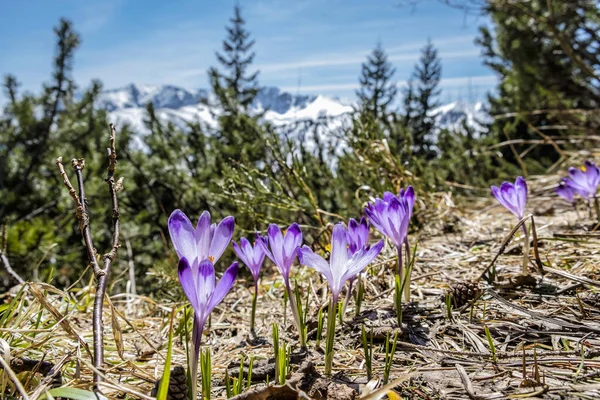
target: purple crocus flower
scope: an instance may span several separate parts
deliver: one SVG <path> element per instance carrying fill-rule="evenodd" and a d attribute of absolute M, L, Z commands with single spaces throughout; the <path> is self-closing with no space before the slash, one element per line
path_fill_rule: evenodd
<path fill-rule="evenodd" d="M 299 335 L 300 345 L 304 350 L 306 347 L 306 336 L 303 330 L 298 306 L 295 299 L 294 293 L 290 284 L 290 271 L 297 254 L 297 250 L 302 243 L 302 233 L 298 223 L 293 223 L 283 233 L 277 225 L 271 224 L 268 229 L 268 247 L 266 241 L 257 241 L 257 245 L 262 247 L 267 257 L 276 265 L 283 277 L 290 306 Z"/>
<path fill-rule="evenodd" d="M 357 252 L 361 248 L 368 246 L 369 240 L 369 230 L 370 226 L 366 219 L 367 218 L 362 217 L 359 222 L 352 218 L 349 219 L 348 226 L 348 248 L 350 256 Z"/>
<path fill-rule="evenodd" d="M 266 254 L 264 249 L 266 248 L 266 238 L 261 236 L 256 232 L 256 241 L 254 247 L 244 236 L 240 240 L 240 246 L 234 240 L 232 243 L 235 252 L 240 259 L 249 269 L 254 279 L 255 284 L 258 282 L 260 270 L 264 261 Z"/>
<path fill-rule="evenodd" d="M 182 211 L 177 209 L 170 216 L 168 222 L 168 228 L 173 244 L 180 259 L 185 257 L 193 264 L 193 260 L 198 259 L 199 262 L 207 259 L 214 263 L 219 259 L 229 244 L 233 234 L 234 228 L 234 218 L 230 216 L 223 219 L 218 225 L 214 224 L 211 225 L 211 217 L 209 211 L 204 211 L 199 218 L 196 228 L 193 227 L 191 221 Z"/>
<path fill-rule="evenodd" d="M 297 249 L 302 243 L 302 233 L 298 223 L 294 223 L 288 227 L 284 234 L 276 224 L 270 224 L 268 231 L 268 242 L 270 249 L 266 245 L 266 240 L 257 242 L 263 249 L 267 257 L 276 265 L 283 277 L 285 284 L 289 289 L 289 277 L 292 265 L 297 254 Z"/>
<path fill-rule="evenodd" d="M 256 241 L 254 246 L 245 238 L 241 238 L 239 247 L 235 240 L 233 243 L 234 250 L 238 256 L 248 267 L 254 279 L 254 296 L 253 294 L 250 322 L 250 331 L 254 334 L 256 306 L 258 295 L 258 283 L 260 270 L 265 259 L 266 238 L 263 237 L 256 233 Z"/>
<path fill-rule="evenodd" d="M 572 187 L 569 183 L 570 180 L 567 178 L 562 178 L 561 182 L 557 188 L 555 190 L 556 193 L 567 201 L 571 203 L 575 202 L 574 201 L 574 196 L 578 193 L 577 190 Z"/>
<path fill-rule="evenodd" d="M 192 338 L 193 348 L 190 358 L 190 371 L 192 377 L 196 377 L 198 370 L 198 360 L 203 329 L 206 322 L 211 312 L 222 300 L 232 287 L 238 272 L 238 263 L 234 262 L 225 272 L 220 281 L 216 283 L 214 264 L 221 256 L 229 244 L 234 230 L 234 217 L 227 217 L 218 224 L 210 224 L 210 215 L 206 210 L 200 217 L 195 229 L 186 215 L 181 210 L 176 210 L 169 216 L 168 227 L 173 244 L 180 259 L 178 269 L 179 279 L 183 289 L 194 310 L 194 318 Z M 197 398 L 196 387 L 195 383 L 192 387 L 192 399 Z"/>
<path fill-rule="evenodd" d="M 178 271 L 179 279 L 183 289 L 194 310 L 194 319 L 193 342 L 195 346 L 196 354 L 199 352 L 203 328 L 211 312 L 223 299 L 232 287 L 238 274 L 239 266 L 236 261 L 227 269 L 217 284 L 216 280 L 215 271 L 213 263 L 209 260 L 198 261 L 196 258 L 191 265 L 184 256 L 179 262 Z"/>
<path fill-rule="evenodd" d="M 520 221 L 524 216 L 525 208 L 527 200 L 527 185 L 525 179 L 519 175 L 514 184 L 507 182 L 503 182 L 499 188 L 495 186 L 491 187 L 492 192 L 495 197 L 500 203 L 502 205 L 514 214 Z"/>
<path fill-rule="evenodd" d="M 322 274 L 328 282 L 332 295 L 328 313 L 327 330 L 327 337 L 325 355 L 325 374 L 330 376 L 331 372 L 333 359 L 333 343 L 335 330 L 336 312 L 338 299 L 342 289 L 348 279 L 358 274 L 374 260 L 383 248 L 384 240 L 380 241 L 370 248 L 364 246 L 351 256 L 348 251 L 348 232 L 342 223 L 337 223 L 333 229 L 329 263 L 319 255 L 313 252 L 309 247 L 305 246 L 301 247 L 298 251 L 299 259 L 301 263 L 314 269 Z"/>
<path fill-rule="evenodd" d="M 372 224 L 382 233 L 390 239 L 397 248 L 400 248 L 406 239 L 415 199 L 414 189 L 410 186 L 405 190 L 401 190 L 398 196 L 388 192 L 384 193 L 383 199 L 377 198 L 364 209 Z"/>
<path fill-rule="evenodd" d="M 350 257 L 348 251 L 348 232 L 342 223 L 339 223 L 334 226 L 332 237 L 331 249 L 329 262 L 319 255 L 315 253 L 307 246 L 299 248 L 298 253 L 301 264 L 311 267 L 321 273 L 326 279 L 331 290 L 335 304 L 344 285 L 349 278 L 358 274 L 374 260 L 383 248 L 384 242 L 381 240 L 369 249 L 365 246 L 359 249 L 354 255 Z"/>
<path fill-rule="evenodd" d="M 569 179 L 566 184 L 574 189 L 583 197 L 588 198 L 596 194 L 598 186 L 600 183 L 600 171 L 592 161 L 585 161 L 584 166 L 580 168 L 570 167 L 568 171 L 569 173 Z"/>

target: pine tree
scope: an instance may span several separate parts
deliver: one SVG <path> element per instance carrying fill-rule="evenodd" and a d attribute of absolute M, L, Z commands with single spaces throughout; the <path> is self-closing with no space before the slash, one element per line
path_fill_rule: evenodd
<path fill-rule="evenodd" d="M 248 109 L 258 92 L 258 71 L 249 74 L 248 70 L 254 59 L 255 53 L 251 50 L 256 41 L 250 39 L 250 34 L 245 27 L 245 20 L 241 17 L 241 8 L 237 4 L 234 9 L 234 15 L 230 20 L 231 26 L 226 27 L 227 37 L 223 42 L 223 53 L 216 52 L 217 59 L 226 72 L 221 72 L 214 67 L 209 70 L 209 74 L 215 93 L 218 97 L 222 107 L 229 109 L 233 111 L 239 106 L 244 110 Z"/>
<path fill-rule="evenodd" d="M 72 100 L 75 86 L 71 76 L 73 55 L 79 44 L 79 35 L 74 32 L 71 21 L 62 19 L 54 31 L 57 37 L 57 47 L 55 56 L 51 83 L 44 86 L 43 95 L 37 99 L 28 95 L 24 96 L 23 102 L 17 101 L 18 85 L 16 78 L 10 75 L 5 78 L 5 89 L 10 100 L 7 110 L 7 116 L 16 118 L 17 124 L 11 136 L 7 136 L 11 146 L 3 147 L 0 143 L 0 159 L 5 159 L 9 154 L 2 154 L 14 145 L 13 149 L 22 149 L 23 159 L 19 162 L 18 173 L 4 169 L 4 163 L 0 164 L 0 176 L 4 177 L 0 190 L 6 190 L 10 189 L 12 202 L 5 199 L 0 206 L 0 219 L 24 205 L 19 198 L 22 194 L 34 192 L 36 176 L 45 168 L 45 157 L 49 149 L 48 144 L 52 136 L 52 128 L 61 112 L 61 108 L 68 106 Z M 38 119 L 32 115 L 34 105 L 40 106 L 42 117 Z"/>
<path fill-rule="evenodd" d="M 405 99 L 405 125 L 412 135 L 412 141 L 415 156 L 430 159 L 435 156 L 433 137 L 433 131 L 435 127 L 435 115 L 432 115 L 432 111 L 440 104 L 436 101 L 441 91 L 438 88 L 441 77 L 441 63 L 436 50 L 430 40 L 422 50 L 419 63 L 415 67 Z"/>
<path fill-rule="evenodd" d="M 360 85 L 360 89 L 356 91 L 360 107 L 362 112 L 369 115 L 375 121 L 381 121 L 387 124 L 388 112 L 388 108 L 394 100 L 397 93 L 397 88 L 395 84 L 392 80 L 395 70 L 389 60 L 380 42 L 367 58 L 367 61 L 362 64 L 361 75 L 359 78 Z"/>
<path fill-rule="evenodd" d="M 484 61 L 498 76 L 500 82 L 495 94 L 489 96 L 490 114 L 499 116 L 491 126 L 491 134 L 499 141 L 519 139 L 525 141 L 522 145 L 505 146 L 500 149 L 504 158 L 526 169 L 520 173 L 542 173 L 561 156 L 550 141 L 532 147 L 531 141 L 560 136 L 596 131 L 600 125 L 596 114 L 586 111 L 600 108 L 600 73 L 600 51 L 597 44 L 600 39 L 600 12 L 595 1 L 584 0 L 562 1 L 534 0 L 522 3 L 500 0 L 487 4 L 486 11 L 490 14 L 493 28 L 481 27 L 478 43 L 483 49 Z M 520 160 L 519 154 L 526 150 L 528 155 L 525 161 Z"/>

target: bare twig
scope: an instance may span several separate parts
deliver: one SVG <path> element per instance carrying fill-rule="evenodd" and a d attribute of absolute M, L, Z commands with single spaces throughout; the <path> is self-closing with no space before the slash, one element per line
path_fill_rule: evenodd
<path fill-rule="evenodd" d="M 0 252 L 0 260 L 1 260 L 4 267 L 10 275 L 14 277 L 18 282 L 18 283 L 22 284 L 25 282 L 12 268 L 7 257 L 4 252 Z"/>
<path fill-rule="evenodd" d="M 500 256 L 505 250 L 508 244 L 519 228 L 524 224 L 527 219 L 531 218 L 531 214 L 521 219 L 509 233 L 504 240 L 499 250 L 488 266 L 484 270 L 481 274 L 478 280 L 485 279 L 490 283 L 495 279 L 490 279 L 488 273 L 495 264 L 497 260 Z"/>
<path fill-rule="evenodd" d="M 130 240 L 127 236 L 125 240 L 126 247 L 128 259 L 128 263 L 130 287 L 130 292 L 132 299 L 137 295 L 136 283 L 135 272 L 135 266 L 133 253 Z"/>
<path fill-rule="evenodd" d="M 0 248 L 0 260 L 7 271 L 18 283 L 22 284 L 25 282 L 12 268 L 6 254 L 7 239 L 6 238 L 7 234 L 6 229 L 6 219 L 2 227 L 2 242 Z"/>
<path fill-rule="evenodd" d="M 62 157 L 56 158 L 56 163 L 64 183 L 76 205 L 76 214 L 84 241 L 90 263 L 97 281 L 96 286 L 96 295 L 94 300 L 93 323 L 94 355 L 94 366 L 97 371 L 102 371 L 104 360 L 103 332 L 104 328 L 102 319 L 104 299 L 106 293 L 108 277 L 119 247 L 119 213 L 117 193 L 122 185 L 122 179 L 115 181 L 114 175 L 116 170 L 117 156 L 115 145 L 115 126 L 110 123 L 110 132 L 108 154 L 109 163 L 106 181 L 108 185 L 112 204 L 113 235 L 112 246 L 109 252 L 103 255 L 103 267 L 99 265 L 97 252 L 93 244 L 92 240 L 89 216 L 85 199 L 85 193 L 82 170 L 85 166 L 85 159 L 73 159 L 72 164 L 77 179 L 78 191 L 71 185 L 62 163 Z M 102 381 L 102 375 L 94 372 L 94 380 L 97 384 Z"/>

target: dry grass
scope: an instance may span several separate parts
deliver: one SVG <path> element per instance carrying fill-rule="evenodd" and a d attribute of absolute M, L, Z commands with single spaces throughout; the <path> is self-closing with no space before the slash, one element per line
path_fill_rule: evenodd
<path fill-rule="evenodd" d="M 434 212 L 438 217 L 409 239 L 419 244 L 411 288 L 413 303 L 405 305 L 404 320 L 391 374 L 393 379 L 412 373 L 412 377 L 395 388 L 405 398 L 434 399 L 570 398 L 587 399 L 600 397 L 600 340 L 599 249 L 600 235 L 589 231 L 587 212 L 583 207 L 578 215 L 548 190 L 555 178 L 530 179 L 530 211 L 535 210 L 540 255 L 546 270 L 545 276 L 534 274 L 535 279 L 529 287 L 514 279 L 520 273 L 522 237 L 517 235 L 497 263 L 498 280 L 493 286 L 481 282 L 482 296 L 470 306 L 453 311 L 449 320 L 443 297 L 451 283 L 476 280 L 497 252 L 504 237 L 516 223 L 515 218 L 490 199 L 469 199 L 468 207 L 455 205 L 450 195 L 440 194 Z M 64 385 L 92 389 L 91 344 L 91 310 L 94 295 L 86 284 L 64 292 L 43 283 L 28 283 L 18 292 L 5 295 L 4 313 L 0 315 L 0 337 L 9 343 L 12 358 L 25 357 L 59 364 Z M 146 398 L 164 369 L 170 310 L 182 304 L 164 304 L 158 299 L 113 294 L 105 307 L 106 379 L 101 388 L 109 398 Z M 273 268 L 267 268 L 263 276 L 257 314 L 258 340 L 248 337 L 248 323 L 251 301 L 251 282 L 241 280 L 212 315 L 211 326 L 204 337 L 204 344 L 213 350 L 213 398 L 224 398 L 223 379 L 227 368 L 234 368 L 242 355 L 255 357 L 254 387 L 261 387 L 269 370 L 267 359 L 272 357 L 271 323 L 283 324 L 283 289 Z M 349 305 L 345 322 L 338 328 L 334 366 L 335 379 L 359 390 L 367 383 L 360 333 L 361 323 L 374 332 L 374 379 L 380 379 L 383 372 L 383 337 L 397 330 L 393 309 L 393 251 L 389 250 L 370 267 L 362 313 L 354 319 L 353 302 Z M 295 275 L 304 296 L 310 295 L 308 358 L 321 370 L 324 362 L 323 350 L 315 349 L 314 330 L 318 308 L 326 303 L 326 285 L 320 277 L 308 268 L 300 268 Z M 37 398 L 51 384 L 50 380 L 22 373 L 19 377 L 31 399 Z M 185 365 L 186 357 L 181 332 L 182 316 L 180 312 L 175 325 L 174 365 Z M 298 345 L 289 311 L 284 339 L 289 343 Z M 493 341 L 493 351 L 486 335 L 486 327 Z"/>

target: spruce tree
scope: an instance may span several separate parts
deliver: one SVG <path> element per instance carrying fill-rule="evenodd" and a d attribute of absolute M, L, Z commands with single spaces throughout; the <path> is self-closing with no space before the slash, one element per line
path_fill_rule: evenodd
<path fill-rule="evenodd" d="M 252 73 L 248 72 L 256 54 L 251 50 L 256 41 L 250 39 L 250 33 L 245 27 L 245 20 L 241 17 L 241 8 L 237 4 L 234 8 L 234 15 L 230 20 L 231 25 L 226 27 L 227 37 L 223 42 L 223 53 L 217 52 L 216 57 L 224 71 L 224 73 L 213 67 L 209 71 L 212 84 L 222 106 L 233 110 L 239 106 L 244 110 L 248 109 L 258 92 L 258 70 Z"/>
<path fill-rule="evenodd" d="M 6 116 L 16 119 L 16 125 L 12 134 L 0 139 L 9 141 L 5 148 L 0 141 L 0 160 L 10 156 L 4 153 L 11 149 L 18 149 L 23 158 L 18 164 L 18 171 L 5 170 L 5 163 L 0 164 L 0 176 L 4 177 L 0 191 L 10 189 L 11 195 L 0 203 L 0 219 L 26 204 L 20 201 L 20 196 L 26 193 L 33 193 L 37 175 L 46 169 L 46 158 L 49 148 L 49 142 L 52 138 L 52 127 L 57 121 L 62 109 L 71 103 L 75 86 L 71 76 L 73 55 L 79 44 L 79 36 L 73 29 L 72 23 L 62 18 L 59 25 L 53 29 L 57 39 L 57 45 L 53 68 L 51 83 L 44 85 L 43 94 L 39 99 L 25 94 L 22 102 L 17 101 L 17 92 L 18 86 L 17 79 L 10 75 L 5 78 L 5 90 L 10 100 L 9 104 L 6 110 Z M 42 118 L 36 118 L 33 114 L 35 105 L 40 112 Z"/>
<path fill-rule="evenodd" d="M 433 132 L 435 127 L 435 115 L 432 115 L 432 111 L 439 106 L 437 99 L 441 91 L 438 87 L 441 79 L 441 63 L 436 50 L 430 40 L 422 50 L 419 62 L 415 67 L 405 99 L 405 119 L 404 124 L 410 132 L 412 137 L 412 142 L 415 156 L 430 159 L 435 156 Z"/>
<path fill-rule="evenodd" d="M 489 98 L 491 114 L 497 116 L 491 126 L 491 133 L 497 141 L 514 140 L 523 140 L 524 144 L 515 143 L 512 147 L 506 146 L 500 148 L 504 158 L 524 169 L 521 173 L 542 173 L 562 156 L 554 147 L 554 143 L 543 138 L 598 131 L 600 124 L 595 112 L 588 112 L 600 108 L 600 51 L 597 44 L 600 39 L 600 12 L 595 1 L 583 0 L 561 1 L 534 0 L 521 3 L 501 0 L 487 3 L 486 11 L 491 15 L 492 28 L 482 27 L 478 41 L 483 50 L 484 61 L 497 75 L 500 81 L 497 90 Z M 528 156 L 524 161 L 519 159 L 524 150 Z M 532 146 L 532 140 L 546 142 Z"/>
<path fill-rule="evenodd" d="M 369 115 L 373 121 L 381 121 L 387 124 L 388 108 L 394 100 L 397 93 L 396 85 L 392 80 L 395 70 L 389 60 L 380 42 L 367 58 L 367 61 L 362 64 L 361 73 L 359 79 L 360 85 L 360 89 L 356 91 L 360 107 L 362 112 Z"/>

